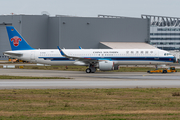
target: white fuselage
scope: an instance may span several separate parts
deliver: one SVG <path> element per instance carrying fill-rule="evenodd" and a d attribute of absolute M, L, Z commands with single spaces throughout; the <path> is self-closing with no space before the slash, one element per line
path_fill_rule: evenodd
<path fill-rule="evenodd" d="M 122 65 L 146 65 L 150 64 L 154 65 L 163 64 L 168 64 L 173 63 L 174 56 L 172 55 L 168 52 L 163 50 L 155 49 L 63 49 L 63 52 L 69 56 L 72 56 L 98 60 L 103 60 L 112 61 L 115 63 L 113 64 Z M 37 49 L 35 50 L 25 50 L 9 51 L 5 51 L 4 53 L 5 55 L 10 57 L 32 62 L 34 63 L 38 63 L 52 65 L 82 65 L 80 64 L 75 64 L 79 62 L 78 60 L 70 59 L 62 56 L 59 51 L 58 49 Z M 23 54 L 20 56 L 16 56 L 16 52 L 18 54 Z M 84 65 L 89 65 L 87 64 L 81 64 Z"/>

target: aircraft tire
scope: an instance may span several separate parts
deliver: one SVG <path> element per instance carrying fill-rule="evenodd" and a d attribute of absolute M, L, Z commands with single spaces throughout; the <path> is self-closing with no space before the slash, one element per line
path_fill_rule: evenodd
<path fill-rule="evenodd" d="M 86 71 L 86 73 L 91 73 L 91 69 L 89 68 L 87 68 Z"/>
<path fill-rule="evenodd" d="M 163 73 L 167 73 L 167 70 L 163 70 Z"/>

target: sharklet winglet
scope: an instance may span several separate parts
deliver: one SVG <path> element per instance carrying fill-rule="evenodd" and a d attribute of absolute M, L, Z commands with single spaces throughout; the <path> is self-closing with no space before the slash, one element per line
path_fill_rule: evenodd
<path fill-rule="evenodd" d="M 80 49 L 82 49 L 80 45 L 79 48 Z"/>
<path fill-rule="evenodd" d="M 62 56 L 66 56 L 59 46 L 56 47 L 59 49 L 59 50 Z"/>

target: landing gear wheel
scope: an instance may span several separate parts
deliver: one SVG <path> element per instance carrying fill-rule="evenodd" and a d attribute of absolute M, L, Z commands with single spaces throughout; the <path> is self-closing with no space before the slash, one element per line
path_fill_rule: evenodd
<path fill-rule="evenodd" d="M 89 68 L 87 68 L 86 71 L 86 73 L 91 73 L 91 69 Z"/>
<path fill-rule="evenodd" d="M 163 73 L 167 73 L 167 70 L 163 70 Z"/>

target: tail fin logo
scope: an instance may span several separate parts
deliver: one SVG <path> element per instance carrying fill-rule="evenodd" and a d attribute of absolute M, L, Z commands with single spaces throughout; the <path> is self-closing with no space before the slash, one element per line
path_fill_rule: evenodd
<path fill-rule="evenodd" d="M 16 48 L 19 44 L 19 41 L 22 41 L 22 39 L 17 36 L 13 36 L 15 37 L 11 38 L 11 42 L 13 42 L 13 44 Z"/>

